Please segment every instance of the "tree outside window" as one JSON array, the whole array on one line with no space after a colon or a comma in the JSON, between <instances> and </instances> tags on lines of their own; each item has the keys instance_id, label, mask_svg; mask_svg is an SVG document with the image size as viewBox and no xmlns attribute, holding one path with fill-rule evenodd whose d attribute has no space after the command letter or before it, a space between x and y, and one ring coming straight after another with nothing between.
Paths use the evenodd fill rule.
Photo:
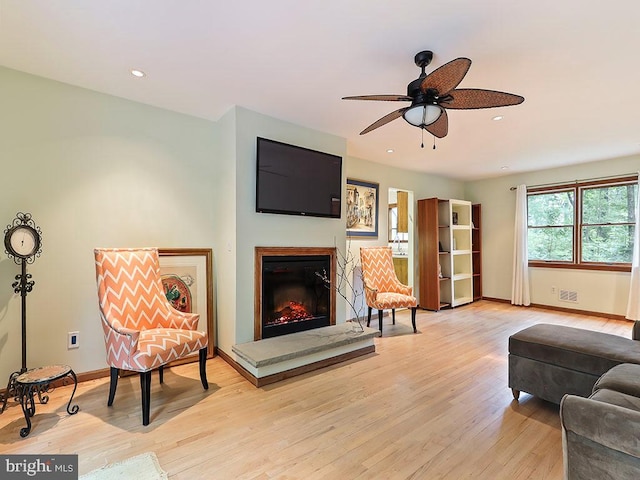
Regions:
<instances>
[{"instance_id":1,"label":"tree outside window","mask_svg":"<svg viewBox=\"0 0 640 480\"><path fill-rule=\"evenodd\" d=\"M629 270L632 258L635 223L635 204L638 194L637 179L632 177L596 182L586 182L547 188L530 189L528 196L528 251L530 266L553 266L575 268L588 268L618 270Z\"/></svg>"},{"instance_id":2,"label":"tree outside window","mask_svg":"<svg viewBox=\"0 0 640 480\"><path fill-rule=\"evenodd\" d=\"M575 212L575 194L573 190L548 193L539 193L528 196L528 251L530 260L572 262L574 258L573 236Z\"/></svg>"},{"instance_id":3,"label":"tree outside window","mask_svg":"<svg viewBox=\"0 0 640 480\"><path fill-rule=\"evenodd\" d=\"M589 188L582 189L581 262L617 263L631 263L632 259L635 224L635 203L637 195L637 184Z\"/></svg>"}]
</instances>

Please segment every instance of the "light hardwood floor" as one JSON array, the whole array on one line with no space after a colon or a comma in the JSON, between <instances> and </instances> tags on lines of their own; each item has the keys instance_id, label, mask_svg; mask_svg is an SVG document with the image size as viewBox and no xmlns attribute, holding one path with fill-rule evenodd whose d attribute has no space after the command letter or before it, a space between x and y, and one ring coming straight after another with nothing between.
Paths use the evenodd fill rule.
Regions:
<instances>
[{"instance_id":1,"label":"light hardwood floor","mask_svg":"<svg viewBox=\"0 0 640 480\"><path fill-rule=\"evenodd\" d=\"M80 383L75 399L81 409L77 415L67 416L65 409L71 390L67 387L55 389L47 405L37 405L31 434L23 440L18 431L25 424L20 407L14 403L0 416L0 450L4 453L78 453L81 473L147 451L154 451L171 479L492 479L562 479L562 454L558 407L524 394L516 404L507 385L507 341L510 334L536 323L555 323L630 336L631 322L553 312L532 308L520 308L485 300L465 307L435 313L418 310L418 334L409 333L409 312L400 312L395 329L385 316L385 336L376 340L376 353L256 390L218 356L208 362L209 391L202 391L196 363L167 370L163 386L154 374L151 402L151 425L141 426L139 377L121 378L113 407L107 407L108 379Z\"/></svg>"}]
</instances>

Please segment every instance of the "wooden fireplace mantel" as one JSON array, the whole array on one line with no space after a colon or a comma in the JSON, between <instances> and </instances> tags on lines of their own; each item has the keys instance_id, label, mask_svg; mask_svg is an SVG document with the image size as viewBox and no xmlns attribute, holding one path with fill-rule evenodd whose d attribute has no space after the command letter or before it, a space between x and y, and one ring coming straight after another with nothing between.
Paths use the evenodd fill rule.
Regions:
<instances>
[{"instance_id":1,"label":"wooden fireplace mantel","mask_svg":"<svg viewBox=\"0 0 640 480\"><path fill-rule=\"evenodd\" d=\"M329 288L330 294L330 325L336 325L336 293L335 289L336 269L336 251L335 247L255 247L254 278L254 340L256 341L262 338L262 275L262 262L263 257L282 256L302 256L321 255L330 257L332 287Z\"/></svg>"}]
</instances>

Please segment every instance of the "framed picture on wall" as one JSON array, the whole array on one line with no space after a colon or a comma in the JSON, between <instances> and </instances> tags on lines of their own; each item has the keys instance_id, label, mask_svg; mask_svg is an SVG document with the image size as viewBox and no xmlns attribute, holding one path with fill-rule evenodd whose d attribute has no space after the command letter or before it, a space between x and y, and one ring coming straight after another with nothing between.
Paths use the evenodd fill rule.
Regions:
<instances>
[{"instance_id":1,"label":"framed picture on wall","mask_svg":"<svg viewBox=\"0 0 640 480\"><path fill-rule=\"evenodd\" d=\"M378 237L378 221L379 211L378 207L379 189L379 184L363 181L351 179L347 179L346 212L347 223L346 228L348 236Z\"/></svg>"},{"instance_id":2,"label":"framed picture on wall","mask_svg":"<svg viewBox=\"0 0 640 480\"><path fill-rule=\"evenodd\" d=\"M212 268L212 249L197 249L177 248L173 249L159 248L160 271L165 295L175 309L189 313L198 313L200 317L197 329L208 333L208 358L212 358L214 354L215 341L214 302ZM197 351L189 359L196 362L198 358Z\"/></svg>"}]
</instances>

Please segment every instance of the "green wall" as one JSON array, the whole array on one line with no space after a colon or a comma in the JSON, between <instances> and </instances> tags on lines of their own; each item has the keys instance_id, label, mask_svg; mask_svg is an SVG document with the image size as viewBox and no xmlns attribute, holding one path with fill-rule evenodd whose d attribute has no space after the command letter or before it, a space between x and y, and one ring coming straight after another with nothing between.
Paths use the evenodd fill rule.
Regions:
<instances>
[{"instance_id":1,"label":"green wall","mask_svg":"<svg viewBox=\"0 0 640 480\"><path fill-rule=\"evenodd\" d=\"M512 271L515 206L515 192L509 188L520 184L533 185L572 181L600 177L637 173L640 168L640 156L632 156L507 176L466 183L465 189L467 200L482 204L483 286L483 296L510 300ZM625 316L628 296L630 274L625 272L613 272L544 268L530 268L531 302L538 304ZM560 301L557 294L550 292L553 285L557 290L564 289L578 292L578 304Z\"/></svg>"},{"instance_id":2,"label":"green wall","mask_svg":"<svg viewBox=\"0 0 640 480\"><path fill-rule=\"evenodd\" d=\"M0 67L0 155L2 170L0 185L0 221L5 225L11 222L17 212L30 212L43 233L42 255L28 269L36 283L27 299L28 367L52 363L69 363L78 373L106 368L103 336L98 317L93 251L94 247L211 247L214 243L217 219L214 182L218 168L219 148L216 144L213 123L6 69ZM11 284L20 268L0 250L0 378L6 378L21 365L20 297L12 293ZM79 349L67 350L68 331L79 331Z\"/></svg>"},{"instance_id":3,"label":"green wall","mask_svg":"<svg viewBox=\"0 0 640 480\"><path fill-rule=\"evenodd\" d=\"M237 174L236 193L236 229L237 239L236 284L238 293L236 308L236 328L235 343L253 342L254 247L259 246L290 246L345 247L345 231L343 219L336 219L255 213L255 173L256 137L261 137L325 152L343 157L346 155L346 142L343 138L312 130L293 124L262 115L236 106L237 123L236 140L236 170ZM338 301L337 308L337 322L344 322L342 302ZM220 344L221 348L227 353L231 354L230 345ZM346 165L343 160L343 172Z\"/></svg>"},{"instance_id":4,"label":"green wall","mask_svg":"<svg viewBox=\"0 0 640 480\"><path fill-rule=\"evenodd\" d=\"M393 166L375 163L349 156L347 164L347 178L379 183L379 206L380 212L378 230L379 234L377 238L369 237L353 237L349 243L351 256L359 261L359 247L376 246L383 246L388 244L388 217L386 213L389 201L388 199L389 187L413 192L414 203L410 206L410 219L413 224L417 210L416 204L417 200L434 197L464 199L464 184L460 181L418 172L411 172L393 167ZM415 251L413 257L414 283L413 281L414 293L417 297L419 287L419 271L417 246L418 242L417 228L413 230ZM366 312L366 307L358 306L356 312ZM348 313L348 318L354 317L353 313Z\"/></svg>"}]
</instances>

